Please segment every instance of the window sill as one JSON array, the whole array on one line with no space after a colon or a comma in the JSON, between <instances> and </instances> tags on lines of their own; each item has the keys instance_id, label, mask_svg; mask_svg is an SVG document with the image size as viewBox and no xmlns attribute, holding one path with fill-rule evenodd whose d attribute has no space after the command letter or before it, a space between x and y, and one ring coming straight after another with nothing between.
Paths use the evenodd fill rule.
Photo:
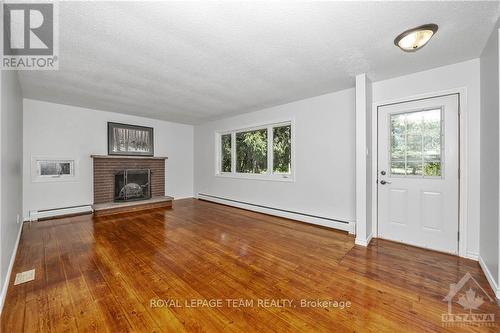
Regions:
<instances>
[{"instance_id":1,"label":"window sill","mask_svg":"<svg viewBox=\"0 0 500 333\"><path fill-rule=\"evenodd\" d=\"M57 182L74 182L78 180L76 176L48 176L42 177L38 176L34 176L33 178L32 176L32 182L35 183Z\"/></svg>"},{"instance_id":2,"label":"window sill","mask_svg":"<svg viewBox=\"0 0 500 333\"><path fill-rule=\"evenodd\" d=\"M289 175L286 177L281 176L283 175L268 175L254 174L256 175L248 174L244 174L224 173L219 173L215 174L216 177L225 178L252 180L268 181L285 182L295 182L295 178L294 175Z\"/></svg>"}]
</instances>

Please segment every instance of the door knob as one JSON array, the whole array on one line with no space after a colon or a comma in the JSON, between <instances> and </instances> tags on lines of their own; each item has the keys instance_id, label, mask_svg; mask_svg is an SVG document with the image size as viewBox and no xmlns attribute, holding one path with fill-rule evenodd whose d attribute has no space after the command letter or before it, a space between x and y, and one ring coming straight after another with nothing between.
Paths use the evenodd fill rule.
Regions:
<instances>
[{"instance_id":1,"label":"door knob","mask_svg":"<svg viewBox=\"0 0 500 333\"><path fill-rule=\"evenodd\" d=\"M380 183L383 185L387 184L391 184L391 182L389 181L382 180Z\"/></svg>"}]
</instances>

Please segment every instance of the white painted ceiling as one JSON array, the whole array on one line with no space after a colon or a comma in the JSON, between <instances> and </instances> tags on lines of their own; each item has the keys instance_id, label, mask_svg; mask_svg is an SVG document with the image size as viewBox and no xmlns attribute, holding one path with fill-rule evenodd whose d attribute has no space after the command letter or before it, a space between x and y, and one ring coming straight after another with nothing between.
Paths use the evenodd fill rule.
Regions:
<instances>
[{"instance_id":1,"label":"white painted ceiling","mask_svg":"<svg viewBox=\"0 0 500 333\"><path fill-rule=\"evenodd\" d=\"M500 13L500 2L219 2L82 2L60 3L60 69L56 71L23 71L19 74L24 97L173 121L195 124L339 90L354 86L354 75L365 72L375 81L478 57ZM392 44L395 36L404 30L426 23L439 24L439 31L426 47L416 53L403 53Z\"/></svg>"}]
</instances>

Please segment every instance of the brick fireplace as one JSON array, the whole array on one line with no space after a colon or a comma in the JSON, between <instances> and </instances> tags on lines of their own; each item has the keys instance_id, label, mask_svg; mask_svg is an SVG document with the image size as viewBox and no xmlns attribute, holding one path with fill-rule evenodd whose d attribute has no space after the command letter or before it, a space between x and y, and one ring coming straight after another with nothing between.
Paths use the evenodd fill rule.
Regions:
<instances>
[{"instance_id":1,"label":"brick fireplace","mask_svg":"<svg viewBox=\"0 0 500 333\"><path fill-rule=\"evenodd\" d=\"M127 169L148 169L151 171L150 178L151 182L150 186L152 198L165 196L165 167L166 157L139 157L119 156L97 155L92 155L93 161L93 176L94 204L102 204L114 202L115 196L115 175L120 172Z\"/></svg>"}]
</instances>

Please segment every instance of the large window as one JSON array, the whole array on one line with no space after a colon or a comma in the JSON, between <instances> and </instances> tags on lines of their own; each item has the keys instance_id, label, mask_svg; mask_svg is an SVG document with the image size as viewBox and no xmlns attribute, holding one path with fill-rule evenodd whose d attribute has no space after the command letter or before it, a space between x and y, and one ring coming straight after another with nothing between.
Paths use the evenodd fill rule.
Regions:
<instances>
[{"instance_id":1,"label":"large window","mask_svg":"<svg viewBox=\"0 0 500 333\"><path fill-rule=\"evenodd\" d=\"M218 139L218 167L217 174L225 176L248 177L260 178L291 179L293 172L292 165L293 151L292 147L293 143L292 128L291 122L265 125L252 128L237 130L221 133L217 133Z\"/></svg>"}]
</instances>

